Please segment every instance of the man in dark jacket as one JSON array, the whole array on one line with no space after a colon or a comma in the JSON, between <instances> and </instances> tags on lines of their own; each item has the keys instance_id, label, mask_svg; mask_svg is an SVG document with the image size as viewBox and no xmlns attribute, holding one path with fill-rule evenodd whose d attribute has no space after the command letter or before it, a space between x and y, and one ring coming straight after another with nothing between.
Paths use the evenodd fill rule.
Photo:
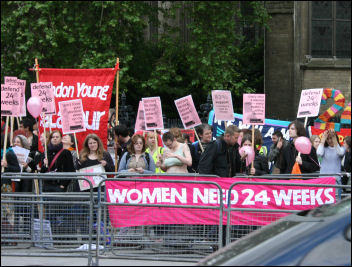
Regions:
<instances>
[{"instance_id":1,"label":"man in dark jacket","mask_svg":"<svg viewBox=\"0 0 352 267\"><path fill-rule=\"evenodd\" d=\"M269 162L271 162L275 165L272 168L272 173L275 174L280 174L281 154L284 148L287 146L288 142L284 138L282 133L279 129L272 134L272 138L273 144L271 145L268 157Z\"/></svg>"},{"instance_id":2,"label":"man in dark jacket","mask_svg":"<svg viewBox=\"0 0 352 267\"><path fill-rule=\"evenodd\" d=\"M124 153L127 152L127 147L131 142L131 137L130 137L128 128L124 125L121 124L114 127L115 136L117 137L117 143L114 144L115 152L118 156L118 166L120 162Z\"/></svg>"},{"instance_id":3,"label":"man in dark jacket","mask_svg":"<svg viewBox=\"0 0 352 267\"><path fill-rule=\"evenodd\" d=\"M239 146L237 142L240 132L237 126L233 125L229 125L226 129L225 133L223 137L209 144L206 149L201 156L199 162L199 174L212 174L217 175L221 177L232 177L236 175L240 170L241 161L240 160L240 156L238 150Z\"/></svg>"}]
</instances>

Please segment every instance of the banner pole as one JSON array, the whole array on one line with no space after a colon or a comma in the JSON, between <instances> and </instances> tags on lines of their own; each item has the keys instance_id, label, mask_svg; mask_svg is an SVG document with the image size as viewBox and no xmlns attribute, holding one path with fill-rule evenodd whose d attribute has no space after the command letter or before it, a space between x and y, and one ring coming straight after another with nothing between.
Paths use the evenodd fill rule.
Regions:
<instances>
[{"instance_id":1,"label":"banner pole","mask_svg":"<svg viewBox=\"0 0 352 267\"><path fill-rule=\"evenodd\" d=\"M157 152L157 156L159 157L159 156L158 141L156 129L154 129L154 133L155 143L155 148Z\"/></svg>"},{"instance_id":2,"label":"banner pole","mask_svg":"<svg viewBox=\"0 0 352 267\"><path fill-rule=\"evenodd\" d=\"M195 133L197 139L199 143L202 153L204 152L204 149L202 145L198 135L194 127L193 128L193 129Z\"/></svg>"},{"instance_id":3,"label":"banner pole","mask_svg":"<svg viewBox=\"0 0 352 267\"><path fill-rule=\"evenodd\" d=\"M254 153L256 153L254 141L254 134L255 128L254 130L254 126L252 123L252 146ZM251 164L251 168L254 168L254 159Z\"/></svg>"},{"instance_id":4,"label":"banner pole","mask_svg":"<svg viewBox=\"0 0 352 267\"><path fill-rule=\"evenodd\" d=\"M35 58L35 65L36 79L38 84L40 82L39 75L39 67L38 60L39 59ZM44 118L43 128L44 132L44 137L46 138L45 120L45 115L44 113L44 117L42 113L42 116L40 117ZM44 142L45 153L45 157L47 160L47 144L48 143ZM39 129L39 124L38 127ZM39 120L38 121L39 123Z\"/></svg>"},{"instance_id":5,"label":"banner pole","mask_svg":"<svg viewBox=\"0 0 352 267\"><path fill-rule=\"evenodd\" d=\"M2 160L5 160L6 158L6 150L7 142L8 132L9 116L6 116L5 132L4 143L3 152L3 156ZM2 165L1 172L4 172L4 168Z\"/></svg>"},{"instance_id":6,"label":"banner pole","mask_svg":"<svg viewBox=\"0 0 352 267\"><path fill-rule=\"evenodd\" d=\"M13 144L13 139L14 125L14 117L11 117L10 126L11 124L10 128L11 126L10 133L10 145L12 148Z\"/></svg>"},{"instance_id":7,"label":"banner pole","mask_svg":"<svg viewBox=\"0 0 352 267\"><path fill-rule=\"evenodd\" d=\"M78 144L77 143L76 133L74 133L74 137L76 150L77 154L77 158L80 159L79 156Z\"/></svg>"},{"instance_id":8,"label":"banner pole","mask_svg":"<svg viewBox=\"0 0 352 267\"><path fill-rule=\"evenodd\" d=\"M118 118L118 103L119 97L118 99L119 93L119 58L117 58L116 65L117 63L118 67L116 74L116 98L115 115L115 125L116 127L119 123ZM115 154L115 172L117 172L118 165L118 161L117 156L118 158L117 151L116 149ZM115 144L117 144L118 140L116 134L115 137Z\"/></svg>"}]
</instances>

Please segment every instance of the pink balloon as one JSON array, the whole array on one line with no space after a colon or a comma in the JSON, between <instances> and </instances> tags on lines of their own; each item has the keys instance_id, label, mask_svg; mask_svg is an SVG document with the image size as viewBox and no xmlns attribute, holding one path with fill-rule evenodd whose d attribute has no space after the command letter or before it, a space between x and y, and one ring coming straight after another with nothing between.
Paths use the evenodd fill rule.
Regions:
<instances>
[{"instance_id":1,"label":"pink balloon","mask_svg":"<svg viewBox=\"0 0 352 267\"><path fill-rule=\"evenodd\" d=\"M302 136L296 139L294 144L296 149L303 154L310 154L312 146L311 142L309 141L311 140L306 137Z\"/></svg>"},{"instance_id":2,"label":"pink balloon","mask_svg":"<svg viewBox=\"0 0 352 267\"><path fill-rule=\"evenodd\" d=\"M40 114L42 112L43 104L40 98L36 96L33 96L29 98L27 104L27 108L30 114L35 118L37 118Z\"/></svg>"},{"instance_id":3,"label":"pink balloon","mask_svg":"<svg viewBox=\"0 0 352 267\"><path fill-rule=\"evenodd\" d=\"M244 146L240 148L239 152L241 156L245 153L246 155L247 153L246 162L246 166L250 165L254 159L255 157L255 153L252 147L250 146Z\"/></svg>"}]
</instances>

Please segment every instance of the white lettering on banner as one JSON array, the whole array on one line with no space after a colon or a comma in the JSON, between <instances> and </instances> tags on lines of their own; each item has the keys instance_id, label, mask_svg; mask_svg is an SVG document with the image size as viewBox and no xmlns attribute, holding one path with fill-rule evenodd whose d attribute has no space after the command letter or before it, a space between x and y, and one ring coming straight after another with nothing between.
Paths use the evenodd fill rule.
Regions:
<instances>
[{"instance_id":1,"label":"white lettering on banner","mask_svg":"<svg viewBox=\"0 0 352 267\"><path fill-rule=\"evenodd\" d=\"M86 111L84 115L84 121L86 129L93 130L99 130L100 126L100 121L101 117L105 115L105 111L101 112L102 111L94 111L93 114L93 118L91 123L90 125L88 121L89 119L89 111ZM40 125L43 127L45 121L45 127L49 129L49 123L51 128L57 128L61 129L62 127L61 118L61 114L59 111L57 115L57 119L54 123L52 116L48 116L42 117L41 115Z\"/></svg>"},{"instance_id":2,"label":"white lettering on banner","mask_svg":"<svg viewBox=\"0 0 352 267\"><path fill-rule=\"evenodd\" d=\"M98 85L90 86L92 85L87 85L84 83L79 83L78 81L77 85L77 89L76 96L78 98L90 97L88 98L94 98L98 97L99 99L104 101L107 100L107 93L109 89L109 85L102 86ZM62 82L57 86L52 86L54 87L55 97L60 98L70 98L74 97L75 87L76 86L70 85L66 85Z\"/></svg>"},{"instance_id":3,"label":"white lettering on banner","mask_svg":"<svg viewBox=\"0 0 352 267\"><path fill-rule=\"evenodd\" d=\"M74 86L64 86L62 81L61 84L57 86L52 86L54 87L55 97L60 98L65 98L73 97L74 90Z\"/></svg>"},{"instance_id":4,"label":"white lettering on banner","mask_svg":"<svg viewBox=\"0 0 352 267\"><path fill-rule=\"evenodd\" d=\"M187 193L186 188L182 188L181 192L176 188L171 188L164 187L151 189L150 188L136 189L108 189L109 198L111 203L141 203L145 204L150 203L174 203L178 202L184 204L220 204L220 190L215 188L193 188L191 203L187 203ZM279 207L283 206L320 205L334 203L334 191L332 188L306 189L269 190L263 190L259 192L246 188L241 191L241 198L236 190L231 190L231 204L234 205L238 203L239 199L243 199L243 202L238 204L245 206L254 206L259 204L267 206L271 200L271 197L268 197L268 192L275 199L270 203ZM223 203L227 205L229 190L222 190L223 198ZM323 201L322 197L323 193L325 197Z\"/></svg>"},{"instance_id":5,"label":"white lettering on banner","mask_svg":"<svg viewBox=\"0 0 352 267\"><path fill-rule=\"evenodd\" d=\"M284 201L284 205L288 205L287 206L291 205L291 198L292 200L292 205L316 205L316 202L318 205L329 204L334 203L334 197L329 193L333 193L333 189L331 188L323 189L321 188L317 190L301 189L294 190L290 189L289 188L287 194L285 190L280 190L279 195L277 191L278 190L273 190L273 193L275 201L277 206L281 206L282 205L282 201ZM321 198L321 196L323 192L325 197L329 199L324 202ZM309 199L310 197L310 201L308 201ZM302 201L299 200L302 199Z\"/></svg>"},{"instance_id":6,"label":"white lettering on banner","mask_svg":"<svg viewBox=\"0 0 352 267\"><path fill-rule=\"evenodd\" d=\"M175 188L158 188L152 189L152 195L150 192L151 189L147 188L143 188L142 191L137 189L133 189L129 190L127 189L123 189L122 192L118 189L113 190L108 188L108 192L110 199L110 203L125 203L125 199L130 203L141 203L146 204L148 203L147 198L149 201L149 203L176 203L176 198L180 203L187 204L187 193L186 188L181 188L181 193ZM132 194L136 194L133 196L132 198ZM156 202L155 200L156 197Z\"/></svg>"},{"instance_id":7,"label":"white lettering on banner","mask_svg":"<svg viewBox=\"0 0 352 267\"><path fill-rule=\"evenodd\" d=\"M94 98L99 97L101 101L102 100L106 100L107 98L107 91L109 90L109 86L94 86L92 91L92 86L87 85L84 83L77 83L77 97L92 97Z\"/></svg>"},{"instance_id":8,"label":"white lettering on banner","mask_svg":"<svg viewBox=\"0 0 352 267\"><path fill-rule=\"evenodd\" d=\"M220 193L218 189L206 189L208 188L203 189L202 193L199 188L193 188L193 203L196 204L200 202L204 204L220 204L220 196L219 198ZM231 200L231 204L237 204L239 198L238 194L236 190L231 190L231 196L232 196ZM227 200L229 192L229 190L222 189L223 199L223 203L227 205Z\"/></svg>"}]
</instances>

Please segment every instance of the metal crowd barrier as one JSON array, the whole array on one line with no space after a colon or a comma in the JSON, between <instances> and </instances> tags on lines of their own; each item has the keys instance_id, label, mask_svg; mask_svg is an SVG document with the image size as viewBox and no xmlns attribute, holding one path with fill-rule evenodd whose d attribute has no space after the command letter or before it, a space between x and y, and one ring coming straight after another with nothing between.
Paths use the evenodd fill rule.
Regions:
<instances>
[{"instance_id":1,"label":"metal crowd barrier","mask_svg":"<svg viewBox=\"0 0 352 267\"><path fill-rule=\"evenodd\" d=\"M1 179L26 179L40 182L34 193L9 192L1 194L1 241L2 245L1 254L5 256L46 256L82 257L87 258L88 265L99 265L99 259L106 258L121 258L155 260L170 260L192 262L220 248L226 243L241 237L260 227L250 222L246 222L247 226L234 226L227 222L227 228L222 222L224 214L231 216L231 212L246 212L256 214L252 216L269 216L272 221L276 220L275 214L282 211L243 209L223 205L222 193L219 206L164 205L148 204L108 203L105 198L105 181L134 182L149 182L203 184L210 185L221 192L222 188L215 182L218 176L193 174L152 174L148 175L109 173L89 174L96 176L108 175L113 177L100 182L99 186L93 189L91 181L78 173L31 174L25 173L2 173ZM158 209L187 209L203 214L205 219L211 211L219 220L219 225L193 225L177 224L177 217L174 224L146 225L130 227L123 229L112 227L108 211L109 206L134 206L140 209L146 209L158 207ZM44 179L56 179L85 180L89 185L89 190L85 192L65 192L55 193L43 192L42 188ZM265 180L312 179L324 176L340 177L345 174L323 174L315 174L290 175L244 176L235 176L248 178L248 182L239 182L232 184L230 190L240 183L255 184L251 179L263 179L266 185L271 182ZM303 184L312 188L314 186L344 189L341 196L349 194L351 186L313 184ZM207 181L198 181L197 177L214 177L213 182ZM282 186L301 186L296 183L282 183ZM182 177L194 177L194 180L182 180ZM285 210L285 213L294 213L298 210ZM176 175L181 180L172 180ZM15 241L18 246L11 246ZM147 179L154 176L158 179Z\"/></svg>"},{"instance_id":2,"label":"metal crowd barrier","mask_svg":"<svg viewBox=\"0 0 352 267\"><path fill-rule=\"evenodd\" d=\"M88 259L88 265L92 265L93 221L93 211L94 199L91 180L82 177L78 177L77 173L48 173L44 174L16 173L1 173L1 180L8 179L13 179L32 180L34 188L33 192L24 193L18 192L1 193L1 255L6 256L58 256L83 257ZM50 179L73 180L82 180L88 182L90 189L86 192L43 192L43 182ZM83 248L79 249L83 244L87 245Z\"/></svg>"},{"instance_id":3,"label":"metal crowd barrier","mask_svg":"<svg viewBox=\"0 0 352 267\"><path fill-rule=\"evenodd\" d=\"M160 211L163 209L190 209L195 212L200 216L206 216L210 212L215 212L219 222L218 226L178 224L177 218L174 218L175 224L166 224L130 227L122 227L118 229L106 229L102 231L103 239L98 233L97 240L99 245L100 240L106 240L106 233L110 233L111 240L110 247L106 247L106 251L109 251L118 258L125 257L130 257L149 260L164 260L193 261L197 258L201 258L205 255L213 251L213 246L222 247L220 236L222 236L222 231L223 209L223 203L222 194L220 194L220 205L215 207L211 206L181 205L165 204L151 204L109 203L101 198L98 204L98 225L108 226L107 214L106 210L108 206L132 206L145 209L157 207ZM216 182L202 181L160 179L161 176L167 177L171 176L175 177L180 175L157 175L158 179L147 179L149 175L144 175L145 179L141 179L140 175L132 175L140 178L135 178L128 175L126 180L126 176L118 175L119 178L107 179L101 182L99 188L99 192L102 192L101 187L108 181L117 181L120 183L128 182L126 183L137 182L143 183L194 184L210 185L220 190L222 189ZM105 255L100 255L97 248L96 257L99 264L99 259ZM135 220L139 218L131 217L127 220ZM214 231L213 236L208 235L210 231ZM158 216L158 214L153 214L153 216ZM140 254L135 252L140 250ZM217 176L209 176L215 178ZM103 224L100 220L103 219Z\"/></svg>"},{"instance_id":4,"label":"metal crowd barrier","mask_svg":"<svg viewBox=\"0 0 352 267\"><path fill-rule=\"evenodd\" d=\"M279 219L277 215L280 213L287 215L300 212L303 210L277 209L266 209L244 208L233 208L231 202L231 195L229 195L227 201L227 207L225 210L227 218L226 231L226 245L240 238L261 227L260 225L256 225L255 221L261 217L265 217L266 222L267 221L273 222ZM347 189L351 189L351 185L342 185L320 184L291 183L284 183L265 181L267 182L245 182L247 181L240 182L240 181L232 184L229 189L230 193L234 187L242 184L249 185L283 186L282 187L286 186L315 187L325 188ZM251 218L251 221L246 219L246 224L235 225L231 225L231 211L236 212L240 212L247 215L247 217Z\"/></svg>"}]
</instances>

